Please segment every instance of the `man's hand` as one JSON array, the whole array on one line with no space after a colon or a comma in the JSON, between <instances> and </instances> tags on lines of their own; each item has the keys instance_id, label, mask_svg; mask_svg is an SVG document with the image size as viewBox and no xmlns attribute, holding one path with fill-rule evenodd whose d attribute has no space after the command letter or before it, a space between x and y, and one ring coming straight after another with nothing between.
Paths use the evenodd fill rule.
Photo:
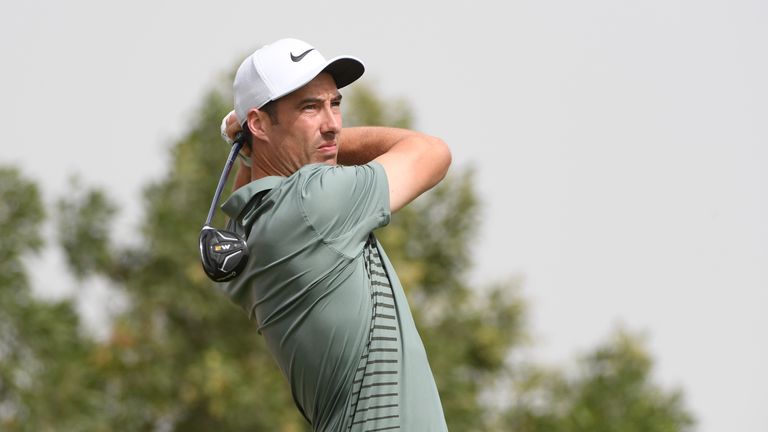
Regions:
<instances>
[{"instance_id":1,"label":"man's hand","mask_svg":"<svg viewBox=\"0 0 768 432\"><path fill-rule=\"evenodd\" d=\"M234 138L242 129L240 124L234 111L230 111L222 120L220 128L220 132L223 140L231 146L234 142ZM250 155L250 147L244 144L239 153L239 158L245 165L249 167L251 166Z\"/></svg>"}]
</instances>

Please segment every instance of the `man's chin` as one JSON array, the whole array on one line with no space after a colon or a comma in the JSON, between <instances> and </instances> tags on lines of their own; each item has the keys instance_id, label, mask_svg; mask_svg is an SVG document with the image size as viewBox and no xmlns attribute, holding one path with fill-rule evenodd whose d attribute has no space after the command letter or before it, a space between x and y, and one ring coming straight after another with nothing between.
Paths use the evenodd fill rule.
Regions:
<instances>
[{"instance_id":1,"label":"man's chin","mask_svg":"<svg viewBox=\"0 0 768 432\"><path fill-rule=\"evenodd\" d=\"M333 153L335 154L319 155L318 155L316 163L319 163L333 166L338 164L337 159L337 154Z\"/></svg>"}]
</instances>

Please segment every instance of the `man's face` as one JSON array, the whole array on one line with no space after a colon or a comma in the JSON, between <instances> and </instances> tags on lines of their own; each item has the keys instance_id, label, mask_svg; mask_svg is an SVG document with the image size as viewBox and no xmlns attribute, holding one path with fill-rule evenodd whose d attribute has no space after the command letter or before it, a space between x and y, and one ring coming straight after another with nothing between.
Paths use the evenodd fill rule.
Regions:
<instances>
[{"instance_id":1,"label":"man's face","mask_svg":"<svg viewBox=\"0 0 768 432\"><path fill-rule=\"evenodd\" d=\"M339 134L342 127L341 106L341 96L332 77L326 73L322 73L306 85L278 100L276 111L277 124L270 122L264 130L269 139L268 144L276 163L293 173L306 164L317 163L336 164L339 142Z\"/></svg>"}]
</instances>

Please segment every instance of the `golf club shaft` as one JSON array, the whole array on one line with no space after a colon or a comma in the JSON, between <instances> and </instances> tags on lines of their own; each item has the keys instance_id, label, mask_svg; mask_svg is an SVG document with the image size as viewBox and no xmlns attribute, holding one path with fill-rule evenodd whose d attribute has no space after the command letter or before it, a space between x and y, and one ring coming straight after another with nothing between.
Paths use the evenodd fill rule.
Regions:
<instances>
[{"instance_id":1,"label":"golf club shaft","mask_svg":"<svg viewBox=\"0 0 768 432\"><path fill-rule=\"evenodd\" d=\"M209 210L205 225L210 225L212 221L215 211L217 205L224 186L227 180L233 164L243 144L243 140L236 140L233 145L218 183L211 206Z\"/></svg>"}]
</instances>

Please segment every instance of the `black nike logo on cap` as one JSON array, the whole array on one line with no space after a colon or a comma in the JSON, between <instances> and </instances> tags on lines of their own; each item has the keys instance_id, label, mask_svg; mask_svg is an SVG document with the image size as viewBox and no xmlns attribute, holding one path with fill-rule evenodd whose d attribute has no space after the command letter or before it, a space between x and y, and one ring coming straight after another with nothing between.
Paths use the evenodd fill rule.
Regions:
<instances>
[{"instance_id":1,"label":"black nike logo on cap","mask_svg":"<svg viewBox=\"0 0 768 432\"><path fill-rule=\"evenodd\" d=\"M309 49L297 56L296 56L291 53L290 54L291 60L294 62L298 62L302 60L306 55L314 49L315 48L311 48Z\"/></svg>"}]
</instances>

